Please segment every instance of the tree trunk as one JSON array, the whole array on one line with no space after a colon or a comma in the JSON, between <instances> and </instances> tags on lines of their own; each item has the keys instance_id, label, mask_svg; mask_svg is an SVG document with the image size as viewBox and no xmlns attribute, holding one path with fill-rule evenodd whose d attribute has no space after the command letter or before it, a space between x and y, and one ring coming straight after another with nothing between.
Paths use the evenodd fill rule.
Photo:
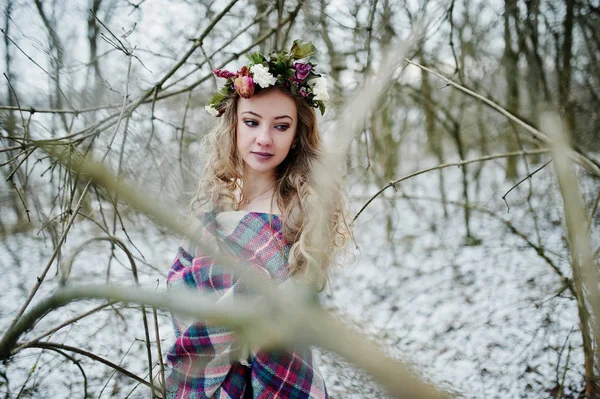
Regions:
<instances>
[{"instance_id":1,"label":"tree trunk","mask_svg":"<svg viewBox=\"0 0 600 399\"><path fill-rule=\"evenodd\" d=\"M97 22L96 17L101 5L102 0L92 0L91 12L88 13L87 23L88 33L88 40L90 51L90 64L94 73L94 83L93 87L95 90L103 79L97 52L98 39L100 31L100 27Z\"/></svg>"},{"instance_id":2,"label":"tree trunk","mask_svg":"<svg viewBox=\"0 0 600 399\"><path fill-rule=\"evenodd\" d=\"M436 129L436 116L432 97L431 86L428 73L421 71L421 85L420 90L423 97L422 103L425 120L425 131L427 139L427 150L435 155L440 164L444 164L444 153L442 143L442 137ZM444 217L448 216L445 185L442 168L438 172L440 194L442 199L442 204L444 212ZM419 50L419 57L421 65L427 66L423 51Z\"/></svg>"},{"instance_id":3,"label":"tree trunk","mask_svg":"<svg viewBox=\"0 0 600 399\"><path fill-rule=\"evenodd\" d=\"M505 0L504 19L504 35L505 47L503 59L505 70L507 88L506 89L506 98L507 110L513 113L518 113L520 100L519 96L518 77L518 61L519 53L513 50L510 20L514 10L517 6L516 0ZM517 178L517 157L510 157L506 159L506 177L511 180ZM507 151L513 152L518 150L518 144L508 128L505 137L506 137ZM515 25L519 22L515 19Z\"/></svg>"},{"instance_id":4,"label":"tree trunk","mask_svg":"<svg viewBox=\"0 0 600 399\"><path fill-rule=\"evenodd\" d=\"M576 128L573 103L570 99L571 95L570 91L571 87L571 61L572 55L573 33L574 12L575 0L565 0L566 12L564 23L564 32L561 55L562 55L561 66L559 74L559 101L560 107L565 119L571 140L575 141Z\"/></svg>"}]
</instances>

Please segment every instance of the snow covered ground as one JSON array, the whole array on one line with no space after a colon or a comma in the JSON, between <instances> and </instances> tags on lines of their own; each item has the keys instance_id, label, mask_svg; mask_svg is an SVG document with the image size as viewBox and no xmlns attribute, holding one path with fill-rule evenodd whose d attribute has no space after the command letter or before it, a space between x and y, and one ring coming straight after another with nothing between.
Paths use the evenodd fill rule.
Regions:
<instances>
[{"instance_id":1,"label":"snow covered ground","mask_svg":"<svg viewBox=\"0 0 600 399\"><path fill-rule=\"evenodd\" d=\"M415 372L444 388L458 393L464 398L545 398L565 372L566 398L582 385L582 354L575 302L563 292L559 295L560 281L544 261L522 239L508 230L503 222L474 211L471 222L472 234L483 242L475 246L464 246L464 220L461 208L449 205L446 219L438 202L413 197L437 197L437 177L425 175L404 183L397 194L391 189L370 205L357 221L355 233L359 249L354 263L335 270L329 286L323 294L323 304L381 345L392 357L413 363ZM118 307L119 312L104 310L56 333L50 340L87 349L143 376L147 364L140 309ZM29 291L51 252L50 241L34 234L8 238L0 246L1 293L0 332L4 330ZM8 378L11 395L16 395L32 366L37 365L26 386L37 388L21 397L77 397L83 394L83 378L77 367L59 355L26 348L0 369ZM560 205L549 170L538 173L534 181L534 202L543 244L557 265L568 275L568 260L560 217ZM164 289L166 274L178 242L177 238L162 235L149 223L139 218L128 225L128 232L150 266L138 262L143 286ZM509 198L512 213L507 214L501 196L510 186L493 167L482 175L482 194L475 201L505 218L534 242L533 224L524 204L527 186L517 189ZM333 398L386 397L363 373L333 354L318 352L317 357ZM84 359L82 363L88 378L88 391L95 397L126 397L136 384L104 366ZM75 259L71 282L101 282L105 280L109 252L108 243L97 243ZM52 326L96 305L82 302L67 306L45 317L27 337L35 336ZM80 223L71 234L64 251L66 256L83 240L99 233L91 224ZM110 281L117 284L132 284L131 273L122 254L116 253L118 262L113 261ZM454 168L445 172L449 199L460 200L460 171ZM365 190L355 186L347 191L355 212L377 188L372 186ZM159 318L164 353L173 338L168 317L162 313ZM58 279L53 268L36 299L41 299L57 287ZM130 397L146 397L146 388L139 387ZM6 391L6 386L0 386L0 396ZM388 231L388 214L392 222Z\"/></svg>"},{"instance_id":2,"label":"snow covered ground","mask_svg":"<svg viewBox=\"0 0 600 399\"><path fill-rule=\"evenodd\" d=\"M357 220L355 232L358 248L355 262L335 270L323 297L323 304L383 347L392 357L413 363L415 372L464 398L544 398L564 375L567 399L582 387L583 360L575 301L561 290L561 283L545 261L502 221L473 209L470 229L481 245L466 246L463 208L449 204L446 217L439 202L431 199L439 197L436 171L398 185L399 194L390 189L371 204ZM172 48L173 56L188 45L188 38L202 30L198 23L205 16L192 13L182 1L183 11L162 12L168 2L161 0L156 7L139 14L117 14L110 26L129 30L135 21L139 24L129 39L149 70L134 64L134 95L146 88L172 66L173 60L154 57L152 53ZM144 377L147 364L140 310L116 305L115 309L103 310L52 335L51 341L87 349ZM84 392L84 378L77 366L56 353L27 348L0 367L0 396L16 397L24 382L28 381L21 397L46 398L82 397ZM52 253L52 240L48 233L38 233L37 229L0 242L0 333L6 329ZM478 193L471 184L471 201L508 221L532 242L538 244L533 222L526 203L527 181L507 197L512 210L508 215L501 197L510 187L499 163L489 163L483 168ZM570 274L560 200L550 166L534 176L532 204L538 219L541 241L549 257L566 275ZM146 261L137 260L143 287L164 289L166 274L180 239L164 234L141 216L126 220L127 231ZM333 398L373 398L387 396L364 374L333 354L319 352L317 358ZM85 370L89 397L148 397L147 389L107 367L76 355ZM105 282L110 253L108 242L92 244L74 260L71 282ZM97 305L91 302L78 302L47 315L24 339L32 338L55 325ZM163 173L144 152L133 146L126 160L134 171L147 170L135 183L155 182ZM35 68L17 85L23 99L44 98L37 93L50 91L48 78ZM364 171L360 171L345 184L354 213L379 187L360 183ZM92 223L78 222L70 234L62 254L68 257L79 244L100 232ZM116 260L111 263L110 282L123 285L133 284L126 257L116 249ZM123 55L114 51L106 65L109 84L121 88L126 64ZM444 170L448 199L462 202L460 168ZM140 119L130 133L130 142L145 146L149 117L147 109L133 115ZM174 339L168 316L161 311L158 316L164 353ZM59 285L54 264L34 302L46 297ZM65 26L72 33L74 49L86 40L85 25ZM157 115L166 121L181 120L182 103L172 111L157 108ZM25 40L13 29L14 36L23 41L25 50L36 58L44 59L43 49ZM157 130L157 148L172 142L177 132ZM87 2L82 2L72 18L82 18L87 12ZM29 60L15 58L15 70L26 70ZM73 51L74 62L87 62L87 53ZM222 29L238 29L239 19L233 17ZM33 37L39 34L24 23L20 27ZM173 36L164 36L164 29L175 29ZM588 185L587 192L597 193L599 188ZM192 136L199 123L189 123ZM176 44L164 41L176 36ZM122 231L116 235L128 242ZM28 13L22 19L29 23Z\"/></svg>"}]
</instances>

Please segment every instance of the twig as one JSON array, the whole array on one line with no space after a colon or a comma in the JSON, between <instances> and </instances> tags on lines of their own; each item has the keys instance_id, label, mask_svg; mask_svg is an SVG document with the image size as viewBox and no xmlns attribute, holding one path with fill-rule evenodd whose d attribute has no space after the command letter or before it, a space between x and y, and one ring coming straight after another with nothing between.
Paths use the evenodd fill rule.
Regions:
<instances>
[{"instance_id":1,"label":"twig","mask_svg":"<svg viewBox=\"0 0 600 399\"><path fill-rule=\"evenodd\" d=\"M365 71L370 74L371 64L371 54L372 56L371 48L373 32L373 25L377 7L378 0L373 0L369 11L368 23L367 28L367 36L365 46L367 51L367 55L365 67Z\"/></svg>"},{"instance_id":2,"label":"twig","mask_svg":"<svg viewBox=\"0 0 600 399\"><path fill-rule=\"evenodd\" d=\"M550 159L537 169L529 174L510 188L501 198L503 199L507 207L507 213L510 213L510 207L506 199L506 196L513 190L521 184L528 179L531 179L531 177L552 162L552 159Z\"/></svg>"},{"instance_id":3,"label":"twig","mask_svg":"<svg viewBox=\"0 0 600 399\"><path fill-rule=\"evenodd\" d=\"M31 149L20 152L16 155L5 162L0 164L0 168L1 167L5 166L11 163L17 159L22 155L25 154L29 154L26 156L29 156L35 149L36 148L32 149ZM17 169L16 167L15 170Z\"/></svg>"},{"instance_id":4,"label":"twig","mask_svg":"<svg viewBox=\"0 0 600 399\"><path fill-rule=\"evenodd\" d=\"M107 241L114 245L118 246L126 255L130 263L133 277L136 286L140 287L136 263L132 253L121 240L113 236L108 236L106 237L95 237L88 240L76 248L68 261L63 265L61 277L61 285L65 285L65 284L70 273L72 264L75 256L81 252L85 246L92 242L99 241ZM150 373L149 376L150 384L153 385L152 366L152 358L150 338L149 329L145 306L141 303L141 309L144 329L145 333L147 354ZM101 306L104 307L110 305L109 304Z\"/></svg>"},{"instance_id":5,"label":"twig","mask_svg":"<svg viewBox=\"0 0 600 399\"><path fill-rule=\"evenodd\" d=\"M184 141L184 137L186 128L186 124L187 116L189 109L192 97L192 93L190 90L186 103L184 110L181 126L181 133L179 141L178 161L182 177L185 184L187 174L185 172L183 163Z\"/></svg>"},{"instance_id":6,"label":"twig","mask_svg":"<svg viewBox=\"0 0 600 399\"><path fill-rule=\"evenodd\" d=\"M74 222L77 215L83 204L84 200L91 185L92 180L89 180L86 184L82 192L74 210L65 226L63 231L48 262L43 270L41 275L37 277L36 283L26 300L17 313L11 322L10 326L13 326L23 314L31 302L45 278L52 264L59 253L69 231ZM124 98L120 116L117 122L117 126L107 149L103 154L102 161L104 161L110 150L110 146L116 135L121 121L125 113L125 107L128 94L129 80L129 76L128 76ZM128 74L130 73L131 63L131 57L129 57Z\"/></svg>"},{"instance_id":7,"label":"twig","mask_svg":"<svg viewBox=\"0 0 600 399\"><path fill-rule=\"evenodd\" d=\"M374 199L381 195L386 190L391 187L395 187L395 185L403 181L422 174L432 171L446 168L454 166L461 166L472 163L478 162L482 162L500 158L513 157L513 156L530 155L545 153L549 152L549 149L539 149L537 150L521 151L508 153L496 154L486 156L470 160L444 164L414 172L396 180L390 181L387 185L382 188L367 201L353 218L352 223L354 223L358 217Z\"/></svg>"},{"instance_id":8,"label":"twig","mask_svg":"<svg viewBox=\"0 0 600 399\"><path fill-rule=\"evenodd\" d=\"M559 385L559 391L557 395L557 399L561 399L564 386L564 381L566 372L568 366L570 351L570 345L569 350L564 370L565 372L563 375L562 382L561 381L559 367L560 369L560 363L564 350L568 343L570 336L574 330L573 326L567 335L567 336L563 345L560 350L558 354L557 364L556 366L557 382Z\"/></svg>"},{"instance_id":9,"label":"twig","mask_svg":"<svg viewBox=\"0 0 600 399\"><path fill-rule=\"evenodd\" d=\"M56 258L67 235L76 217L78 212L81 208L87 192L91 184L91 179L84 188L76 206L67 223L61 235L49 260L43 270L40 276L36 277L36 282L27 298L11 322L9 326L14 326L30 304L46 276L51 266Z\"/></svg>"},{"instance_id":10,"label":"twig","mask_svg":"<svg viewBox=\"0 0 600 399\"><path fill-rule=\"evenodd\" d=\"M161 346L159 329L157 312L156 307L152 307L155 329L155 335L157 346L158 358L160 369L161 383L161 387L163 395L163 399L166 399L166 389L165 370L163 360L162 350ZM152 370L149 371L152 372Z\"/></svg>"},{"instance_id":11,"label":"twig","mask_svg":"<svg viewBox=\"0 0 600 399\"><path fill-rule=\"evenodd\" d=\"M514 234L519 237L530 247L536 251L537 255L543 259L556 274L559 277L564 288L568 289L571 294L575 297L575 293L572 282L548 256L547 253L552 253L552 251L548 250L541 246L536 244L529 239L526 234L517 229L510 221L499 216L495 213L485 208L476 205L458 201L446 200L430 197L418 197L405 194L401 194L401 198L443 202L450 205L462 207L468 207L472 210L485 214L501 222Z\"/></svg>"},{"instance_id":12,"label":"twig","mask_svg":"<svg viewBox=\"0 0 600 399\"><path fill-rule=\"evenodd\" d=\"M253 21L239 31L220 47L212 53L209 57L211 59L217 54L221 54L226 47L227 47L235 40L241 35L246 32L253 26L260 21L266 16L270 14L275 7L275 2L271 7L261 14L257 15ZM171 82L172 83L162 88L165 90L176 85L190 76L194 73L201 69L206 61L202 61L196 65L196 68L187 73ZM257 39L254 44L255 45L259 44Z\"/></svg>"},{"instance_id":13,"label":"twig","mask_svg":"<svg viewBox=\"0 0 600 399\"><path fill-rule=\"evenodd\" d=\"M30 211L23 196L21 192L16 184L12 178L10 181L12 184L23 206L29 223L31 223Z\"/></svg>"},{"instance_id":14,"label":"twig","mask_svg":"<svg viewBox=\"0 0 600 399\"><path fill-rule=\"evenodd\" d=\"M129 57L133 55L132 50L121 41L97 16L92 10L87 11L93 16L95 20L99 22L106 31L111 35L113 39L108 38L101 32L101 37L108 43L116 49L121 51Z\"/></svg>"},{"instance_id":15,"label":"twig","mask_svg":"<svg viewBox=\"0 0 600 399\"><path fill-rule=\"evenodd\" d=\"M294 15L294 17L290 19L290 22L286 30L282 40L281 42L281 46L279 47L285 46L288 40L289 35L293 27L296 20L295 16L296 16L304 4L306 0L299 0L297 3L296 8L289 14ZM282 23L281 19L279 22Z\"/></svg>"},{"instance_id":16,"label":"twig","mask_svg":"<svg viewBox=\"0 0 600 399\"><path fill-rule=\"evenodd\" d=\"M591 233L591 228L594 216L598 208L598 206L600 202L600 191L599 191L593 206L588 220L587 227L588 234Z\"/></svg>"},{"instance_id":17,"label":"twig","mask_svg":"<svg viewBox=\"0 0 600 399\"><path fill-rule=\"evenodd\" d=\"M51 74L47 71L38 63L34 60L22 49L18 45L13 39L8 36L4 29L0 28L0 32L4 34L6 38L34 64L50 77L52 80L56 82L56 77ZM60 87L57 88L60 93L65 99L68 105L73 109L72 105L69 100Z\"/></svg>"},{"instance_id":18,"label":"twig","mask_svg":"<svg viewBox=\"0 0 600 399\"><path fill-rule=\"evenodd\" d=\"M571 349L572 349L570 345L569 345L568 349L567 356L560 385L559 391L557 397L557 399L561 399L563 394L564 387L566 376L566 375L568 368L568 364L570 359Z\"/></svg>"},{"instance_id":19,"label":"twig","mask_svg":"<svg viewBox=\"0 0 600 399\"><path fill-rule=\"evenodd\" d=\"M110 382L114 376L116 374L117 370L113 370L104 383L101 390L100 391L97 396L98 398L102 398L103 393L108 386ZM133 346L136 342L135 338L131 343L127 349L120 358L117 366L121 366L123 362L126 357L130 352ZM136 387L139 386L139 382L136 386Z\"/></svg>"},{"instance_id":20,"label":"twig","mask_svg":"<svg viewBox=\"0 0 600 399\"><path fill-rule=\"evenodd\" d=\"M453 14L455 4L455 0L452 0L449 8L448 15L448 20L450 24L449 42L454 60L455 64L455 73L458 73L459 79L464 85L463 73L458 60L454 43L454 30L455 30Z\"/></svg>"},{"instance_id":21,"label":"twig","mask_svg":"<svg viewBox=\"0 0 600 399\"><path fill-rule=\"evenodd\" d=\"M24 129L24 136L27 137L25 121L22 110L21 112L20 110L21 106L20 107L20 102L18 98L18 96L9 78L6 73L3 72L3 74L6 79L9 86L9 88L13 94L14 98L17 103L17 108L19 109L23 127Z\"/></svg>"},{"instance_id":22,"label":"twig","mask_svg":"<svg viewBox=\"0 0 600 399\"><path fill-rule=\"evenodd\" d=\"M239 51L234 53L216 68L221 68L242 55L249 52L253 48L266 40L297 16L294 14L290 14L282 23L276 26L245 48ZM164 99L181 94L193 89L208 79L212 76L212 73L203 77L184 88L171 92L165 93L157 98L159 99ZM173 83L169 86L165 87L165 89L172 87Z\"/></svg>"},{"instance_id":23,"label":"twig","mask_svg":"<svg viewBox=\"0 0 600 399\"><path fill-rule=\"evenodd\" d=\"M49 139L32 140L27 144L4 148L0 148L0 153L24 148L25 146L62 145L61 141L77 138L78 142L98 134L102 131L114 125L116 122L111 120L119 117L119 114L115 113L94 124L80 131L71 133L61 137ZM153 100L148 98L153 94L156 89L165 89L173 86L176 83L164 87L164 82L177 71L179 67L185 63L191 54L190 50L184 56L157 84L142 95L134 102L130 103L126 110L127 114L131 114L139 105L149 103ZM288 18L283 21L281 26L276 26L264 35L256 40L246 48L238 52L234 53L217 68L221 68L230 62L247 52L253 47L263 42L275 33L280 28L292 20L296 16L291 14ZM156 100L161 100L175 96L192 90L212 76L212 72L185 88L157 96ZM101 107L97 109L105 109L108 107Z\"/></svg>"},{"instance_id":24,"label":"twig","mask_svg":"<svg viewBox=\"0 0 600 399\"><path fill-rule=\"evenodd\" d=\"M445 77L439 73L418 63L405 58L404 60L408 63L434 75L443 80L446 84L455 88L462 92L467 94L481 101L492 108L527 130L531 135L547 144L551 144L552 140L544 133L520 119L496 103L477 93ZM569 148L567 153L569 157L584 167L591 173L599 177L600 177L600 168L586 157L584 155Z\"/></svg>"},{"instance_id":25,"label":"twig","mask_svg":"<svg viewBox=\"0 0 600 399\"><path fill-rule=\"evenodd\" d=\"M72 356L66 353L60 349L55 347L48 347L44 349L53 351L61 355L72 362L73 363L78 367L83 377L83 382L84 388L83 399L84 399L88 398L88 385L87 376L80 362Z\"/></svg>"},{"instance_id":26,"label":"twig","mask_svg":"<svg viewBox=\"0 0 600 399\"><path fill-rule=\"evenodd\" d=\"M40 359L43 353L43 351L38 354L38 355L36 360L34 364L27 375L27 377L23 383L19 392L16 396L15 399L20 399L22 394L24 393L26 386L34 373L40 369L37 366Z\"/></svg>"},{"instance_id":27,"label":"twig","mask_svg":"<svg viewBox=\"0 0 600 399\"><path fill-rule=\"evenodd\" d=\"M155 133L155 107L158 94L159 90L159 86L155 86L154 91L154 92L151 104L151 115L150 119L151 125L151 130L146 147L146 148L150 148L150 145ZM191 93L190 91L190 95L191 97Z\"/></svg>"},{"instance_id":28,"label":"twig","mask_svg":"<svg viewBox=\"0 0 600 399\"><path fill-rule=\"evenodd\" d=\"M126 369L120 366L91 352L83 350L79 348L58 343L48 342L31 342L24 345L22 349L32 348L53 349L65 350L70 352L74 352L106 365L120 372L126 376L148 387L153 391L157 390L158 388Z\"/></svg>"},{"instance_id":29,"label":"twig","mask_svg":"<svg viewBox=\"0 0 600 399\"><path fill-rule=\"evenodd\" d=\"M103 309L116 303L114 302L107 302L107 303L96 307L88 311L70 319L53 328L42 334L30 340L30 342L35 342L39 341L48 336L52 335L61 329L82 319Z\"/></svg>"},{"instance_id":30,"label":"twig","mask_svg":"<svg viewBox=\"0 0 600 399\"><path fill-rule=\"evenodd\" d=\"M97 106L88 108L78 109L64 109L42 108L38 108L30 106L24 106L22 107L18 106L0 105L0 110L15 111L26 112L31 114L40 113L63 114L75 114L75 115L109 109L113 109L118 107L118 105L113 105Z\"/></svg>"}]
</instances>

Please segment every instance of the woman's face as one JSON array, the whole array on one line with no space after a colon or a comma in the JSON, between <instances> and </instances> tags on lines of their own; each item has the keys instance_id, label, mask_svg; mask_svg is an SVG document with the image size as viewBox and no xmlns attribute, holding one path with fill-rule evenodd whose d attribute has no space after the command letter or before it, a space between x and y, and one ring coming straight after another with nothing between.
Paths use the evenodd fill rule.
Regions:
<instances>
[{"instance_id":1,"label":"woman's face","mask_svg":"<svg viewBox=\"0 0 600 399\"><path fill-rule=\"evenodd\" d=\"M237 137L237 150L244 162L244 171L272 175L288 154L296 133L297 125L297 110L294 100L279 90L269 90L245 99L240 97L238 100L236 133Z\"/></svg>"}]
</instances>

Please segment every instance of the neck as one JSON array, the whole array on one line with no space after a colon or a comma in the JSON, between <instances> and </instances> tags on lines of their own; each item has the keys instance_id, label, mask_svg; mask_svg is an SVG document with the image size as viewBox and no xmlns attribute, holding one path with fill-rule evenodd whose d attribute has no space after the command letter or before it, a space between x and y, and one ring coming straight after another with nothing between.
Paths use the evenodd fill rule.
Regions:
<instances>
[{"instance_id":1,"label":"neck","mask_svg":"<svg viewBox=\"0 0 600 399\"><path fill-rule=\"evenodd\" d=\"M246 198L252 198L257 195L268 190L273 187L276 183L275 175L272 173L259 173L254 171L250 171L245 168L244 173L242 180L243 193Z\"/></svg>"}]
</instances>

